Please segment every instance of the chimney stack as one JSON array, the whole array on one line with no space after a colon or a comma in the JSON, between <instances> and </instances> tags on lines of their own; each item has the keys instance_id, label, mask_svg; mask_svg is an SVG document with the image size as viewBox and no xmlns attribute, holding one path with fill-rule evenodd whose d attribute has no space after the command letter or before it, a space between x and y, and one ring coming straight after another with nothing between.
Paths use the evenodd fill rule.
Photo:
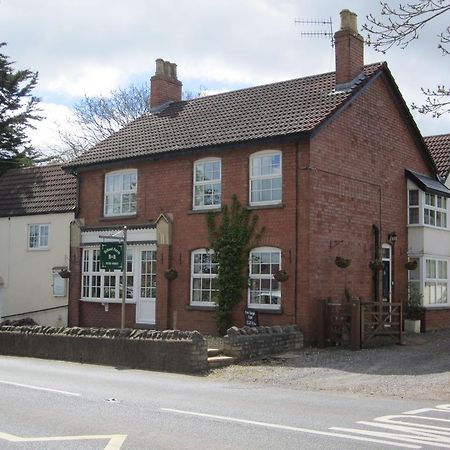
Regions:
<instances>
[{"instance_id":1,"label":"chimney stack","mask_svg":"<svg viewBox=\"0 0 450 450\"><path fill-rule=\"evenodd\" d=\"M335 46L336 68L336 90L343 89L351 86L351 82L362 73L364 65L364 38L358 33L357 24L357 15L347 9L340 11L341 21L341 29L335 33Z\"/></svg>"},{"instance_id":2,"label":"chimney stack","mask_svg":"<svg viewBox=\"0 0 450 450\"><path fill-rule=\"evenodd\" d=\"M156 61L156 67L155 74L151 79L151 92L149 101L151 110L171 101L181 101L182 93L182 83L177 78L177 65L163 60L159 58Z\"/></svg>"}]
</instances>

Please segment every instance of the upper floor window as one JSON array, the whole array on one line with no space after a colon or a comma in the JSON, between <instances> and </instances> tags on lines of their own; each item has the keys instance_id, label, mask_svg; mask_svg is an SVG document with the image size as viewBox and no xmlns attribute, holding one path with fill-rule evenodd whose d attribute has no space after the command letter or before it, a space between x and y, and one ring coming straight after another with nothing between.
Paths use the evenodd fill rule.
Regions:
<instances>
[{"instance_id":1,"label":"upper floor window","mask_svg":"<svg viewBox=\"0 0 450 450\"><path fill-rule=\"evenodd\" d=\"M419 190L415 189L416 190L409 190L408 193L408 223L411 224L419 224Z\"/></svg>"},{"instance_id":2,"label":"upper floor window","mask_svg":"<svg viewBox=\"0 0 450 450\"><path fill-rule=\"evenodd\" d=\"M191 261L191 305L211 306L215 305L218 298L217 276L218 270L218 265L215 258L214 252L204 249L200 249L192 252Z\"/></svg>"},{"instance_id":3,"label":"upper floor window","mask_svg":"<svg viewBox=\"0 0 450 450\"><path fill-rule=\"evenodd\" d=\"M194 165L193 202L194 209L221 207L221 159L206 159L197 161Z\"/></svg>"},{"instance_id":4,"label":"upper floor window","mask_svg":"<svg viewBox=\"0 0 450 450\"><path fill-rule=\"evenodd\" d=\"M113 172L105 175L105 191L104 212L105 216L114 216L136 214L136 208L137 176L137 170L125 170L127 171Z\"/></svg>"},{"instance_id":5,"label":"upper floor window","mask_svg":"<svg viewBox=\"0 0 450 450\"><path fill-rule=\"evenodd\" d=\"M447 199L444 197L429 193L425 193L424 220L424 224L440 227L447 228Z\"/></svg>"},{"instance_id":6,"label":"upper floor window","mask_svg":"<svg viewBox=\"0 0 450 450\"><path fill-rule=\"evenodd\" d=\"M447 198L445 197L415 189L408 189L408 225L426 225L441 228L447 228Z\"/></svg>"},{"instance_id":7,"label":"upper floor window","mask_svg":"<svg viewBox=\"0 0 450 450\"><path fill-rule=\"evenodd\" d=\"M37 250L44 250L48 249L49 237L49 224L29 224L28 227L28 249Z\"/></svg>"},{"instance_id":8,"label":"upper floor window","mask_svg":"<svg viewBox=\"0 0 450 450\"><path fill-rule=\"evenodd\" d=\"M249 272L250 284L248 294L248 298L249 306L263 308L279 308L281 304L281 289L280 282L274 279L273 275L281 268L281 253L280 249L268 247L254 248L250 253L249 268Z\"/></svg>"},{"instance_id":9,"label":"upper floor window","mask_svg":"<svg viewBox=\"0 0 450 450\"><path fill-rule=\"evenodd\" d=\"M253 154L250 158L250 204L253 205L275 204L281 202L282 196L282 154L278 151L265 151Z\"/></svg>"}]
</instances>

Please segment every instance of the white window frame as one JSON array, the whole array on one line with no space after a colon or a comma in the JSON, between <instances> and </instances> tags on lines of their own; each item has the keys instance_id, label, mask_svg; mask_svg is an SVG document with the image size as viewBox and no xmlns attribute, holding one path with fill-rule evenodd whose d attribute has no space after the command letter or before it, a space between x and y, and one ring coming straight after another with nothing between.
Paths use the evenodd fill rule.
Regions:
<instances>
[{"instance_id":1,"label":"white window frame","mask_svg":"<svg viewBox=\"0 0 450 450\"><path fill-rule=\"evenodd\" d=\"M273 274L276 270L272 270L271 266L270 273L266 274L257 273L253 273L253 269L252 258L255 253L278 253L278 270L281 270L282 266L282 254L281 249L273 247L259 247L251 250L249 256L249 277L248 300L248 307L254 309L261 309L280 310L282 301L281 284L280 282L274 279ZM268 280L270 284L270 289L267 294L272 298L274 292L278 293L279 298L278 303L263 304L252 302L252 280L259 280L260 284L263 279L267 283ZM279 289L275 290L274 291L273 286L278 286ZM263 292L260 288L258 292ZM272 266L272 262L269 265Z\"/></svg>"},{"instance_id":2,"label":"white window frame","mask_svg":"<svg viewBox=\"0 0 450 450\"><path fill-rule=\"evenodd\" d=\"M211 299L214 291L218 292L218 290L212 288L213 280L217 279L217 273L208 272L210 273L195 272L195 259L196 255L201 255L205 254L213 256L215 251L204 248L200 249L196 249L191 252L191 266L190 277L191 281L190 292L190 306L202 306L213 307L217 306L214 301L194 300L194 290L200 292L200 297L202 297L203 292L209 292L209 296ZM203 280L209 280L210 287L207 289L203 289ZM200 289L194 289L195 280L200 280ZM213 263L217 268L217 263Z\"/></svg>"},{"instance_id":3,"label":"white window frame","mask_svg":"<svg viewBox=\"0 0 450 450\"><path fill-rule=\"evenodd\" d=\"M221 167L221 158L206 158L195 161L193 168L193 210L212 209L221 208L222 187L221 176L222 172ZM210 180L197 180L197 171L200 166L207 164L213 164L215 163L219 163L219 178L214 178ZM213 203L209 205L204 203L205 197L205 190L207 185L213 185L219 187L219 201L216 203L214 203L214 196L212 193L212 199ZM197 203L197 199L196 192L197 188L202 189L202 202Z\"/></svg>"},{"instance_id":4,"label":"white window frame","mask_svg":"<svg viewBox=\"0 0 450 450\"><path fill-rule=\"evenodd\" d=\"M27 246L28 250L32 251L49 250L50 227L50 223L34 223L32 224L28 224L27 229ZM37 244L32 246L30 241L31 235L31 231L33 227L37 227ZM43 236L46 236L46 241L43 241ZM41 232L46 228L46 233Z\"/></svg>"},{"instance_id":5,"label":"white window frame","mask_svg":"<svg viewBox=\"0 0 450 450\"><path fill-rule=\"evenodd\" d=\"M431 308L436 307L449 306L448 289L448 276L449 260L444 259L425 257L424 261L423 296L423 303L425 307L429 307ZM433 263L434 267L433 271L429 271L428 268ZM438 296L440 299L443 295L446 301L438 301ZM442 273L445 266L445 273L443 276Z\"/></svg>"},{"instance_id":6,"label":"white window frame","mask_svg":"<svg viewBox=\"0 0 450 450\"><path fill-rule=\"evenodd\" d=\"M421 223L421 206L420 208L421 200L421 196L422 192L420 189L416 188L414 189L408 189L408 199L407 197L408 205L408 225L420 225ZM410 220L410 211L413 210L417 210L417 222L413 224ZM410 203L410 193L412 192L417 192L417 205L413 204Z\"/></svg>"},{"instance_id":7,"label":"white window frame","mask_svg":"<svg viewBox=\"0 0 450 450\"><path fill-rule=\"evenodd\" d=\"M249 203L251 206L264 205L270 205L279 204L282 202L283 192L283 177L282 152L278 150L266 150L257 152L250 155L249 162ZM280 179L280 199L264 200L252 200L253 186L254 182L263 181L269 180L272 184L275 179ZM273 173L266 175L253 173L253 164L254 160L270 156L279 156L280 160L280 165L279 174L273 174ZM279 189L273 189L273 185L270 191L272 194L272 198L274 190L275 191Z\"/></svg>"},{"instance_id":8,"label":"white window frame","mask_svg":"<svg viewBox=\"0 0 450 450\"><path fill-rule=\"evenodd\" d=\"M447 197L432 193L426 192L411 184L411 187L408 188L408 192L407 203L408 203L407 220L408 226L412 227L423 226L431 228L444 229L449 229L449 207L450 201ZM418 205L412 205L410 202L410 191L418 191ZM411 223L410 218L410 212L413 208L418 210L418 223ZM437 225L437 218L441 217L441 225ZM445 207L439 207L437 203L444 203ZM434 224L432 223L431 218L433 218ZM430 201L426 202L428 198ZM435 203L433 204L427 204L429 203ZM428 216L431 219L427 219ZM444 223L442 226L442 220Z\"/></svg>"},{"instance_id":9,"label":"white window frame","mask_svg":"<svg viewBox=\"0 0 450 450\"><path fill-rule=\"evenodd\" d=\"M82 257L81 289L80 296L81 300L85 301L107 303L120 303L122 299L122 270L106 271L100 268L99 254L100 250L98 246L83 248ZM127 250L127 294L126 303L135 303L138 298L153 298L151 297L144 297L141 295L145 289L150 290L150 295L156 295L156 272L157 268L156 249L142 246L129 246ZM153 259L147 260L151 262L151 271L143 273L141 269L143 251L148 251L153 252ZM110 297L105 295L106 291L110 286L114 291L114 296ZM150 280L151 285L142 286L142 276L145 276L145 284ZM98 257L94 263L94 251ZM94 292L94 289L99 292L97 296ZM111 285L105 283L111 281Z\"/></svg>"},{"instance_id":10,"label":"white window frame","mask_svg":"<svg viewBox=\"0 0 450 450\"><path fill-rule=\"evenodd\" d=\"M129 169L117 171L109 172L105 174L104 183L104 217L126 216L135 215L137 211L137 196L138 178L138 174L136 169ZM120 213L108 212L107 203L108 197L116 195L120 196ZM108 179L111 178L116 177L120 175L120 182L121 188L117 191L108 191ZM135 198L134 205L134 211L124 211L124 196L133 194ZM123 185L124 177L128 175L135 175L135 189L123 189Z\"/></svg>"},{"instance_id":11,"label":"white window frame","mask_svg":"<svg viewBox=\"0 0 450 450\"><path fill-rule=\"evenodd\" d=\"M446 229L448 225L447 198L436 194L424 192L424 198L423 215L424 225L427 226ZM438 225L437 222L439 216L445 220L445 224ZM427 217L434 218L434 223L426 223ZM438 204L443 202L446 205L443 207L438 206ZM431 203L426 202L429 197Z\"/></svg>"}]
</instances>

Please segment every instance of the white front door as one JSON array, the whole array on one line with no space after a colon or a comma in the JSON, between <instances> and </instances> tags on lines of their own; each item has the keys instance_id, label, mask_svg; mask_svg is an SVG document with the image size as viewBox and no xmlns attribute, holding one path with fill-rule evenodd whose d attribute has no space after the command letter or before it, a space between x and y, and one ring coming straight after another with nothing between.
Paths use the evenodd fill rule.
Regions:
<instances>
[{"instance_id":1,"label":"white front door","mask_svg":"<svg viewBox=\"0 0 450 450\"><path fill-rule=\"evenodd\" d=\"M138 279L136 285L137 290L136 295L136 323L141 324L150 324L152 325L156 323L155 311L156 301L156 250L144 250L140 249L137 261L137 266L136 275Z\"/></svg>"}]
</instances>

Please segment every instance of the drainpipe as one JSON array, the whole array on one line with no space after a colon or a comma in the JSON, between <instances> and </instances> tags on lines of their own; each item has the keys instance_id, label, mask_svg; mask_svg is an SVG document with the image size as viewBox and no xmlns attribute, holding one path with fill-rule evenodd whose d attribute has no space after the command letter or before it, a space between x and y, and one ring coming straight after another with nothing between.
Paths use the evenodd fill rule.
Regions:
<instances>
[{"instance_id":1,"label":"drainpipe","mask_svg":"<svg viewBox=\"0 0 450 450\"><path fill-rule=\"evenodd\" d=\"M374 240L374 259L376 260L380 259L380 231L377 225L373 224L372 228L373 232ZM379 281L380 279L378 270L373 271L374 294L375 301L380 301L380 290Z\"/></svg>"}]
</instances>

